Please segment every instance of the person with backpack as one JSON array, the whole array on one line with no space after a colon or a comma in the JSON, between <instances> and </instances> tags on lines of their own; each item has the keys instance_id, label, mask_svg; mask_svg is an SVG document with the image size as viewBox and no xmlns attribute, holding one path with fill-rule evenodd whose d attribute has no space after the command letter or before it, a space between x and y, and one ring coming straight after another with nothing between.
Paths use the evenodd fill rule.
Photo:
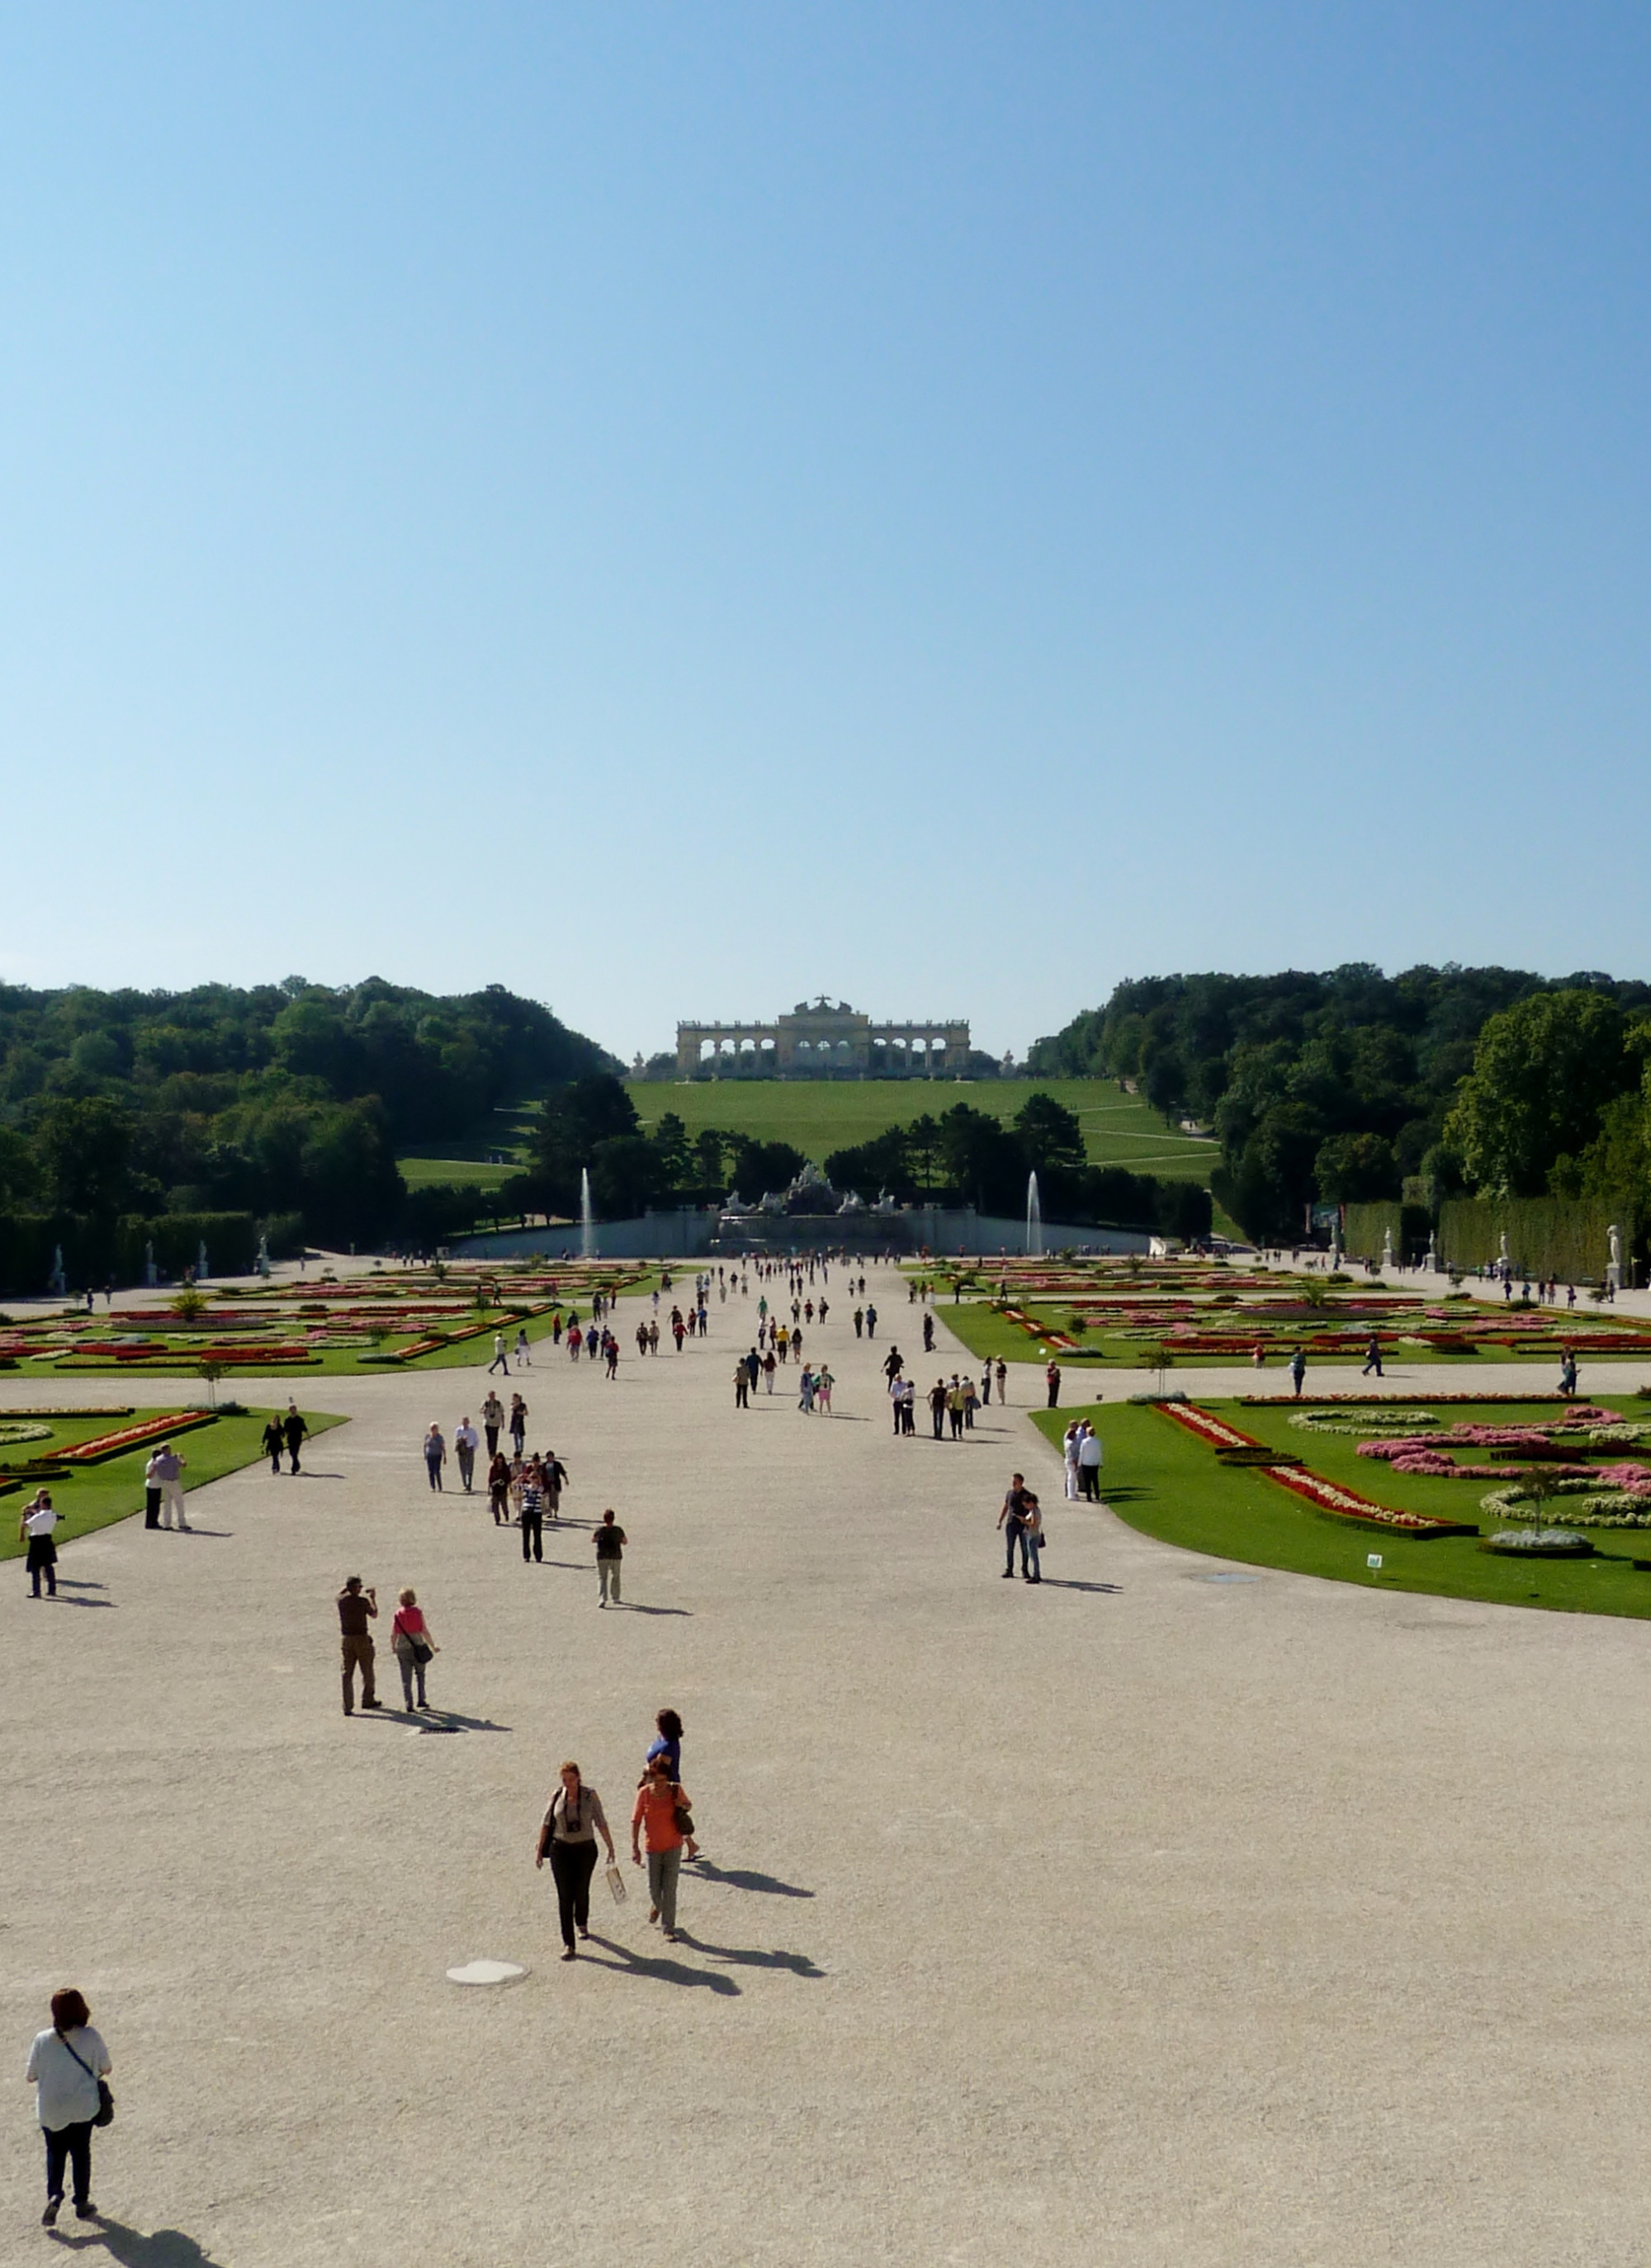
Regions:
<instances>
[{"instance_id":1,"label":"person with backpack","mask_svg":"<svg viewBox=\"0 0 1651 2268\"><path fill-rule=\"evenodd\" d=\"M541 1869L549 1856L556 1889L564 1961L576 1958L575 1931L581 1939L589 1937L589 1892L596 1860L598 1831L606 1845L609 1867L617 1864L615 1851L598 1792L583 1782L579 1764L569 1760L559 1767L560 1786L554 1793L542 1822L535 1864Z\"/></svg>"},{"instance_id":2,"label":"person with backpack","mask_svg":"<svg viewBox=\"0 0 1651 2268\"><path fill-rule=\"evenodd\" d=\"M92 2126L112 2124L114 2102L101 2080L113 2069L106 2043L90 2023L90 2011L80 1991L70 1986L53 1994L50 2004L52 2028L37 2035L32 2045L25 2077L36 2087L36 2115L45 2138L47 2165L47 2201L41 2225L54 2227L63 2203L65 2164L72 2170L75 2216L85 2221L98 2217L91 2196L91 2136Z\"/></svg>"}]
</instances>

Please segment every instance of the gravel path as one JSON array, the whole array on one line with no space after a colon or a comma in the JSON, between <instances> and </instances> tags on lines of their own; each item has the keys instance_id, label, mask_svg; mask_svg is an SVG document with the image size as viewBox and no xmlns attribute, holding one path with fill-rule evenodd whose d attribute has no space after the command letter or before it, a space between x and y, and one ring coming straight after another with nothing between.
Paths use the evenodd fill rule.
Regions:
<instances>
[{"instance_id":1,"label":"gravel path","mask_svg":"<svg viewBox=\"0 0 1651 2268\"><path fill-rule=\"evenodd\" d=\"M725 2264L1613 2264L1643 2259L1641 1911L1647 1864L1646 1627L1388 1594L1201 1561L1059 1500L1058 1466L1019 1410L988 1411L962 1445L892 1441L878 1366L889 1337L921 1344L903 1291L877 1270L885 1329L857 1345L836 1280L830 1329L805 1336L839 1374L837 1416L805 1419L789 1391L733 1410L736 1317L715 1305L707 1344L622 1364L616 1385L547 1351L524 1380L534 1443L556 1447L574 1483L537 1568L475 1499L425 1488L418 1437L481 1403L481 1373L315 1382L317 1403L350 1414L297 1481L254 1469L190 1498L193 1536L122 1525L64 1551L61 1603L32 1605L18 1564L0 1594L13 1730L4 1760L4 1992L18 2071L55 1984L80 1982L114 2055L118 2123L96 2146L108 2257L129 2268L634 2263L658 2252ZM561 1757L580 1760L621 1836L654 1708L671 1702L688 1721L684 1770L710 1864L684 1873L680 1946L661 1943L637 1886L616 1911L598 1880L590 1957L561 1964L550 1877L531 1866L537 1821ZM417 1587L442 1647L430 1685L456 1732L340 1712L332 1594L345 1573ZM1014 1464L1040 1477L1051 1527L1044 1599L999 1578L997 1505ZM0 2208L0 2261L42 2257L39 2139L18 2085ZM598 1611L588 1522L611 1503L630 1534L623 1610ZM526 1963L518 1984L462 1991L444 1972L478 1955ZM107 1384L5 1382L0 1403L108 1399Z\"/></svg>"}]
</instances>

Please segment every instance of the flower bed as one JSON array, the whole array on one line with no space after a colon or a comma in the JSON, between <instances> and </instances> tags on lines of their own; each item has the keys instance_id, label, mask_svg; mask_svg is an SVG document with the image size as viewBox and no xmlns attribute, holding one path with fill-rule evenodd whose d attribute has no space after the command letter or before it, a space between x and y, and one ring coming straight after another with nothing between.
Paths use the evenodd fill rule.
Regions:
<instances>
[{"instance_id":1,"label":"flower bed","mask_svg":"<svg viewBox=\"0 0 1651 2268\"><path fill-rule=\"evenodd\" d=\"M147 1419L137 1425L95 1437L55 1453L53 1462L77 1466L96 1463L128 1452L150 1441L167 1439L175 1434L216 1422L216 1411L193 1411Z\"/></svg>"},{"instance_id":2,"label":"flower bed","mask_svg":"<svg viewBox=\"0 0 1651 2268\"><path fill-rule=\"evenodd\" d=\"M1264 1469L1268 1478L1295 1494L1328 1516L1367 1527L1377 1527L1403 1533L1424 1540L1449 1535L1476 1535L1479 1531L1475 1524L1441 1521L1431 1516L1380 1505L1301 1467L1271 1466Z\"/></svg>"},{"instance_id":3,"label":"flower bed","mask_svg":"<svg viewBox=\"0 0 1651 2268\"><path fill-rule=\"evenodd\" d=\"M1339 1412L1315 1409L1292 1412L1288 1422L1293 1427L1313 1433L1340 1434L1352 1436L1395 1431L1411 1431L1418 1426L1434 1424L1432 1411L1385 1406L1371 1410L1361 1418L1350 1421Z\"/></svg>"},{"instance_id":4,"label":"flower bed","mask_svg":"<svg viewBox=\"0 0 1651 2268\"><path fill-rule=\"evenodd\" d=\"M1607 1473L1558 1481L1556 1492L1565 1498L1565 1518L1582 1527L1625 1528L1651 1528L1651 1473L1642 1467L1606 1469L1625 1475L1631 1472L1644 1478L1602 1489L1598 1484ZM1489 1491L1481 1499L1481 1508L1501 1520L1517 1516L1519 1506L1537 1501L1522 1483Z\"/></svg>"},{"instance_id":5,"label":"flower bed","mask_svg":"<svg viewBox=\"0 0 1651 2268\"><path fill-rule=\"evenodd\" d=\"M1166 1417L1218 1449L1263 1449L1266 1446L1214 1417L1210 1411L1192 1403L1160 1402L1153 1404Z\"/></svg>"}]
</instances>

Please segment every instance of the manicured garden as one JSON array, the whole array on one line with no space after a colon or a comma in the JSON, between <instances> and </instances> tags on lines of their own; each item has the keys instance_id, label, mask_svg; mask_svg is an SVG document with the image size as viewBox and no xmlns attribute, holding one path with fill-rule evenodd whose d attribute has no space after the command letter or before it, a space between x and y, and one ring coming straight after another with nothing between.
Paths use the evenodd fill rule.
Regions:
<instances>
[{"instance_id":1,"label":"manicured garden","mask_svg":"<svg viewBox=\"0 0 1651 2268\"><path fill-rule=\"evenodd\" d=\"M1072 1417L1089 1417L1104 1441L1103 1496L1120 1519L1163 1542L1221 1558L1375 1587L1524 1606L1651 1617L1651 1528L1597 1524L1616 1519L1651 1519L1651 1410L1631 1398L1610 1397L1581 1407L1539 1395L1527 1401L1429 1399L1425 1393L1399 1401L1287 1403L1212 1398L1186 1405L1100 1403L1034 1414L1038 1428L1057 1446ZM1484 1547L1501 1533L1525 1532L1550 1521L1574 1528L1592 1549L1582 1557L1502 1556ZM1045 1507L1056 1528L1063 1509L1047 1488ZM1555 1479L1575 1481L1575 1493L1554 1492Z\"/></svg>"},{"instance_id":2,"label":"manicured garden","mask_svg":"<svg viewBox=\"0 0 1651 2268\"><path fill-rule=\"evenodd\" d=\"M262 1456L262 1432L271 1411L266 1408L211 1411L195 1407L131 1408L114 1405L70 1411L44 1403L0 1412L0 1557L18 1557L25 1549L18 1533L22 1508L41 1483L49 1487L62 1521L55 1534L59 1543L143 1512L144 1469L158 1440L171 1439L185 1463L185 1491L249 1465ZM313 1436L346 1421L339 1417L306 1409L302 1411Z\"/></svg>"},{"instance_id":3,"label":"manicured garden","mask_svg":"<svg viewBox=\"0 0 1651 2268\"><path fill-rule=\"evenodd\" d=\"M613 1263L563 1263L556 1268L470 1263L257 1289L184 1291L166 1304L87 1311L77 1305L19 1320L0 1320L0 1369L38 1376L129 1373L222 1378L242 1374L358 1374L387 1368L458 1366L485 1359L496 1330L512 1342L524 1329L530 1344L553 1332L558 1317L589 1319L591 1295L649 1288L658 1274Z\"/></svg>"},{"instance_id":4,"label":"manicured garden","mask_svg":"<svg viewBox=\"0 0 1651 2268\"><path fill-rule=\"evenodd\" d=\"M1310 1363L1361 1361L1374 1336L1386 1361L1428 1366L1528 1359L1554 1363L1570 1348L1580 1360L1651 1353L1651 1322L1592 1302L1574 1309L1452 1293L1441 1300L1377 1280L1256 1272L1190 1259L1163 1263L1105 1260L986 1262L954 1275L946 1264L914 1265L908 1273L930 1277L936 1311L976 1356L998 1359L1156 1367L1161 1350L1172 1366L1282 1368L1299 1345Z\"/></svg>"}]
</instances>

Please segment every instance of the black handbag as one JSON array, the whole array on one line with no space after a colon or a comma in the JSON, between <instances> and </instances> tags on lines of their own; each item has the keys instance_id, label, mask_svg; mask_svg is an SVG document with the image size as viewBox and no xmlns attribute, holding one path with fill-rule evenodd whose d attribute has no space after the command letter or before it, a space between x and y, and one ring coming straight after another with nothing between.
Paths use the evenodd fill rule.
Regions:
<instances>
[{"instance_id":1,"label":"black handbag","mask_svg":"<svg viewBox=\"0 0 1651 2268\"><path fill-rule=\"evenodd\" d=\"M70 2045L64 2035L60 2032L58 2036L71 2057L88 2076L93 2078L98 2091L99 2109L91 2124L98 2127L107 2127L113 2123L114 2112L114 2100L106 2080L95 2073Z\"/></svg>"}]
</instances>

